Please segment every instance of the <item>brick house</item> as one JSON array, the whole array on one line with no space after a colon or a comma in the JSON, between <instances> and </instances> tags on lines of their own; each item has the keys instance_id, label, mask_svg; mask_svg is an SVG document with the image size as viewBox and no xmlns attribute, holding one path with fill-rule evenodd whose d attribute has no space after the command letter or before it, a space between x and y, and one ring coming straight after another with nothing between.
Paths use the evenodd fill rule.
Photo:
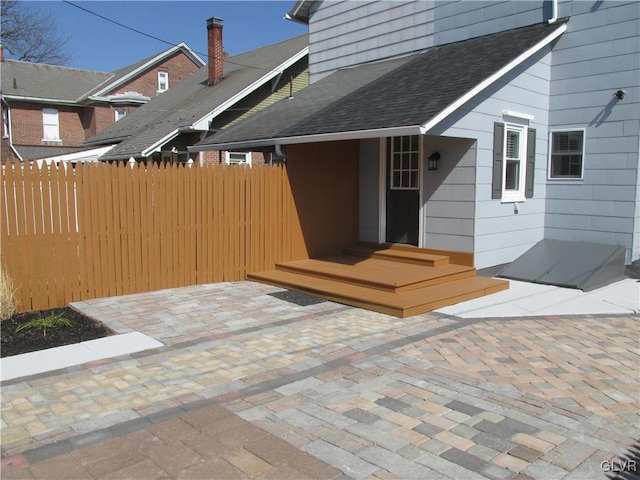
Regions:
<instances>
[{"instance_id":1,"label":"brick house","mask_svg":"<svg viewBox=\"0 0 640 480\"><path fill-rule=\"evenodd\" d=\"M96 159L83 145L84 141L128 114L154 97L170 88L205 64L186 44L182 43L113 73L92 71L5 59L0 52L2 80L2 162L8 162L35 160L74 154L76 159Z\"/></svg>"},{"instance_id":2,"label":"brick house","mask_svg":"<svg viewBox=\"0 0 640 480\"><path fill-rule=\"evenodd\" d=\"M270 152L266 155L260 149L213 152L189 153L188 147L280 100L289 98L308 85L308 39L306 34L230 57L223 51L223 20L211 17L207 22L208 66L199 69L165 94L152 100L121 121L100 132L85 142L86 147L97 148L115 145L111 149L100 155L98 160L109 161L130 161L164 163L184 163L191 160L200 163L219 163L252 165L270 162L274 156Z\"/></svg>"}]
</instances>

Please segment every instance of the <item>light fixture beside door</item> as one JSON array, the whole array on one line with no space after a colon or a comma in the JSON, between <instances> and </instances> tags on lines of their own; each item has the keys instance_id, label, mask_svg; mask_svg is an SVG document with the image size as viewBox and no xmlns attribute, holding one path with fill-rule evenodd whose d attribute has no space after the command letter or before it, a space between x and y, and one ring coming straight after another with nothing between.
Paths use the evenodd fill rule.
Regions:
<instances>
[{"instance_id":1,"label":"light fixture beside door","mask_svg":"<svg viewBox=\"0 0 640 480\"><path fill-rule=\"evenodd\" d=\"M440 156L439 152L433 152L428 158L428 170L438 170L438 166L440 158Z\"/></svg>"}]
</instances>

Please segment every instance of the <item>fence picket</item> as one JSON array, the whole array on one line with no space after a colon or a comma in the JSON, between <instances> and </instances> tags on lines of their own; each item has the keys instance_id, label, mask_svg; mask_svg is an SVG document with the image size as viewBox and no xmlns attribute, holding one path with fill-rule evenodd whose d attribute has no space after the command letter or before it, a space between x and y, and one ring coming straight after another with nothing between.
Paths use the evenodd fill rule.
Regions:
<instances>
[{"instance_id":1,"label":"fence picket","mask_svg":"<svg viewBox=\"0 0 640 480\"><path fill-rule=\"evenodd\" d=\"M297 245L293 245L297 220L285 168L280 166L245 168L224 165L180 166L88 164L75 167L4 166L0 178L0 211L1 215L0 252L3 266L13 279L21 311L57 307L72 301L202 283L243 280L247 273L275 268L275 262L288 259Z\"/></svg>"}]
</instances>

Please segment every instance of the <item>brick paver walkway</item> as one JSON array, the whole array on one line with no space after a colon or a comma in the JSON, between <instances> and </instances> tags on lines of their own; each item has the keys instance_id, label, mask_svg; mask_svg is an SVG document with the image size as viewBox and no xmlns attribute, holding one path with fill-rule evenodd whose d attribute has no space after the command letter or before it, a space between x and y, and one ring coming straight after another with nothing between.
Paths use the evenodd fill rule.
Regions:
<instances>
[{"instance_id":1,"label":"brick paver walkway","mask_svg":"<svg viewBox=\"0 0 640 480\"><path fill-rule=\"evenodd\" d=\"M612 470L630 466L640 448L640 325L638 316L614 316L464 320L433 313L402 319L326 302L301 307L272 295L282 290L246 281L176 289L77 303L77 307L123 333L136 329L166 344L162 348L2 384L2 428L3 478L487 478L495 479L612 478Z\"/></svg>"}]
</instances>

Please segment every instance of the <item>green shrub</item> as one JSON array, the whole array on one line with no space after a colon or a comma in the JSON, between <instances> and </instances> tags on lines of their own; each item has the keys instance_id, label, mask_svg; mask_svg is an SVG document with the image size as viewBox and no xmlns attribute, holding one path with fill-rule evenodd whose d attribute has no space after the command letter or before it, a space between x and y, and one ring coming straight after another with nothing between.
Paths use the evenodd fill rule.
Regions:
<instances>
[{"instance_id":1,"label":"green shrub","mask_svg":"<svg viewBox=\"0 0 640 480\"><path fill-rule=\"evenodd\" d=\"M47 329L51 329L63 326L67 326L68 327L72 326L72 321L68 319L61 315L51 315L46 317L37 318L23 324L17 327L15 331L17 333L25 329L38 329L42 328L43 332L43 337L46 338Z\"/></svg>"}]
</instances>

